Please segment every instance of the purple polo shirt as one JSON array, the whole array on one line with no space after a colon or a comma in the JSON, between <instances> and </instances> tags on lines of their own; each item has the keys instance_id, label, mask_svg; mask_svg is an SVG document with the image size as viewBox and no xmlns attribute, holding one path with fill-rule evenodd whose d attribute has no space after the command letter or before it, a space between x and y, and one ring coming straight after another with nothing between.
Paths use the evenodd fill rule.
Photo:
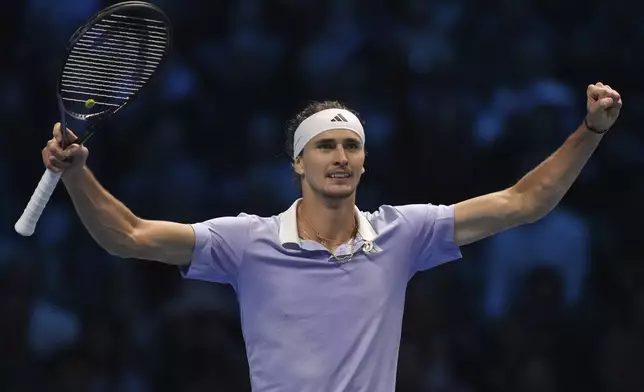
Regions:
<instances>
[{"instance_id":1,"label":"purple polo shirt","mask_svg":"<svg viewBox=\"0 0 644 392\"><path fill-rule=\"evenodd\" d=\"M454 206L424 204L395 206L384 205L372 213L357 211L358 217L358 235L352 259L338 262L328 250L317 242L299 239L296 220L297 200L286 212L268 218L245 214L234 217L223 217L192 225L197 237L191 265L181 268L183 276L194 279L231 284L237 293L240 307L242 329L249 363L251 383L253 392L393 392L395 388L398 355L407 283L415 273L461 257L460 251L454 242ZM352 247L350 242L337 248L336 256L351 254Z\"/></svg>"}]
</instances>

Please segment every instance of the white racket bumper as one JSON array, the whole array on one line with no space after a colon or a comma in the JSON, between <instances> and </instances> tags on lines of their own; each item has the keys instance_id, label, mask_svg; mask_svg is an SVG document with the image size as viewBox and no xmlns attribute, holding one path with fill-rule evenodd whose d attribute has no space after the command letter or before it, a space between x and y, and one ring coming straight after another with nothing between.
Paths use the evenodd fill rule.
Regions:
<instances>
[{"instance_id":1,"label":"white racket bumper","mask_svg":"<svg viewBox=\"0 0 644 392\"><path fill-rule=\"evenodd\" d=\"M22 215L16 223L14 227L17 233L24 236L31 236L34 232L38 221L54 190L61 177L61 173L57 173L47 169L43 175Z\"/></svg>"}]
</instances>

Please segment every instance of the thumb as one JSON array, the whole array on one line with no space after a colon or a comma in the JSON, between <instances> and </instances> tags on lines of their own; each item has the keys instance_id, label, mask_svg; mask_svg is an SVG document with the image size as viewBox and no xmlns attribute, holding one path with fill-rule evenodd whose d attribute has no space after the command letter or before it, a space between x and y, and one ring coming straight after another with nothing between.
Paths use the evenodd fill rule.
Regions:
<instances>
[{"instance_id":1,"label":"thumb","mask_svg":"<svg viewBox=\"0 0 644 392\"><path fill-rule=\"evenodd\" d=\"M598 107L604 109L608 108L608 107L612 106L613 102L613 99L610 97L606 97L601 99L598 101Z\"/></svg>"},{"instance_id":2,"label":"thumb","mask_svg":"<svg viewBox=\"0 0 644 392\"><path fill-rule=\"evenodd\" d=\"M59 143L61 142L62 136L61 130L61 126L60 122L59 122L54 125L52 134L53 134L54 139Z\"/></svg>"},{"instance_id":3,"label":"thumb","mask_svg":"<svg viewBox=\"0 0 644 392\"><path fill-rule=\"evenodd\" d=\"M68 158L76 154L81 150L82 146L78 144L71 144L69 147L64 150L64 153L67 158Z\"/></svg>"},{"instance_id":4,"label":"thumb","mask_svg":"<svg viewBox=\"0 0 644 392\"><path fill-rule=\"evenodd\" d=\"M73 142L79 138L68 128L67 129L67 136L68 142Z\"/></svg>"}]
</instances>

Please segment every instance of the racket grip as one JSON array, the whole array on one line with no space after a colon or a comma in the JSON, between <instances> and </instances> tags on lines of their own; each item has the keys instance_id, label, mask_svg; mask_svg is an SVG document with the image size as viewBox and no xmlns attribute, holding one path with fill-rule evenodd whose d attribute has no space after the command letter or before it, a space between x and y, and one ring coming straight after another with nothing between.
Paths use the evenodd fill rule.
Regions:
<instances>
[{"instance_id":1,"label":"racket grip","mask_svg":"<svg viewBox=\"0 0 644 392\"><path fill-rule=\"evenodd\" d=\"M18 234L25 236L31 236L35 230L38 221L55 188L61 177L61 173L57 173L48 169L44 173L22 215L15 224L14 228Z\"/></svg>"}]
</instances>

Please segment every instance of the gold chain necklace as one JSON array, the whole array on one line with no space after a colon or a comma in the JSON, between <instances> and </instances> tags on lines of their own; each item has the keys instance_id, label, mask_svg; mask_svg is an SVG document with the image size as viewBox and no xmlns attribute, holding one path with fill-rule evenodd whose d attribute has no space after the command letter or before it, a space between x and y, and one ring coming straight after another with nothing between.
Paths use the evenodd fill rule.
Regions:
<instances>
[{"instance_id":1,"label":"gold chain necklace","mask_svg":"<svg viewBox=\"0 0 644 392\"><path fill-rule=\"evenodd\" d=\"M354 255L355 251L355 247L356 239L354 235L352 242L351 240L350 255L340 256L335 255L335 253L331 252L332 256L336 261L340 261L341 262L351 260ZM302 230L306 236L307 238L304 239L308 239L313 240L312 236L308 233L306 229L302 228ZM321 243L330 250L326 244L323 240L320 240Z\"/></svg>"},{"instance_id":2,"label":"gold chain necklace","mask_svg":"<svg viewBox=\"0 0 644 392\"><path fill-rule=\"evenodd\" d=\"M334 252L332 252L332 257L338 261L346 261L352 259L355 251L356 235L356 231L357 225L354 217L354 224L351 237L348 239L353 239L351 242L350 254L345 256L340 257L336 256ZM298 212L300 212L308 224L312 229L314 231L319 242L328 249L330 244L333 244L333 240L325 238L318 233L313 226L309 220L307 215L301 210L301 203L298 207ZM308 232L304 227L300 227L308 239L313 240L312 236ZM340 241L340 245L345 242Z\"/></svg>"}]
</instances>

